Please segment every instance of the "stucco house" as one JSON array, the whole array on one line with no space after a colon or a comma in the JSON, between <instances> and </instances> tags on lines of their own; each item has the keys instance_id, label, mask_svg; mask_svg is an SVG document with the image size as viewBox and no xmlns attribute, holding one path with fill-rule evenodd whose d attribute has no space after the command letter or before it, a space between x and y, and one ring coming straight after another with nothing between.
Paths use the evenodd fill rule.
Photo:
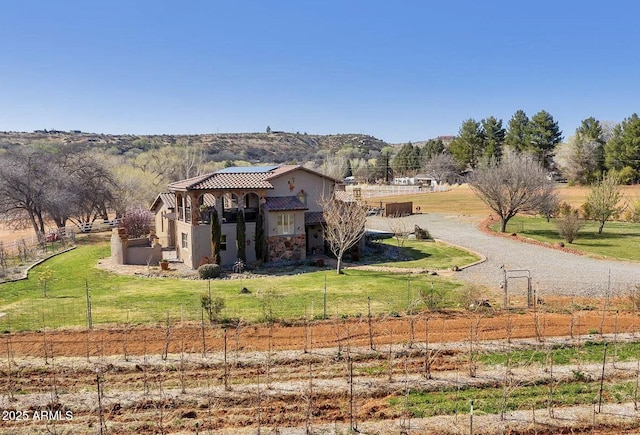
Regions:
<instances>
[{"instance_id":1,"label":"stucco house","mask_svg":"<svg viewBox=\"0 0 640 435\"><path fill-rule=\"evenodd\" d=\"M168 192L163 192L158 195L150 208L151 212L154 214L155 234L160 244L164 247L172 249L176 247L175 226L174 222L176 217L175 208L175 194Z\"/></svg>"},{"instance_id":2,"label":"stucco house","mask_svg":"<svg viewBox=\"0 0 640 435\"><path fill-rule=\"evenodd\" d=\"M323 219L320 201L322 197L332 197L337 180L298 165L283 165L279 166L233 167L169 184L168 191L159 195L150 209L155 213L156 234L163 246L175 247L177 257L195 270L207 258L212 258L210 214L216 212L221 223L221 265L231 266L237 259L236 226L239 211L243 210L246 226L246 258L248 262L256 261L255 244L256 220L262 207L267 246L267 261L302 260L309 254L324 252Z\"/></svg>"}]
</instances>

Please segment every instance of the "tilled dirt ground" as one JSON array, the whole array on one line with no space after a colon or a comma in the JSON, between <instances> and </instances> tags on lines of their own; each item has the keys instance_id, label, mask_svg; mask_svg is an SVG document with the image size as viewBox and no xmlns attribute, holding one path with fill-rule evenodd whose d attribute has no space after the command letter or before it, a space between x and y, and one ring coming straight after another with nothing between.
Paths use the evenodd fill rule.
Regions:
<instances>
[{"instance_id":1,"label":"tilled dirt ground","mask_svg":"<svg viewBox=\"0 0 640 435\"><path fill-rule=\"evenodd\" d=\"M215 326L193 325L75 330L47 330L38 332L5 334L0 340L0 419L0 433L12 434L51 433L347 433L353 427L364 433L470 433L469 402L461 399L457 415L412 419L402 405L407 390L439 391L444 388L473 386L498 388L515 379L522 385L546 383L550 377L545 367L536 364L513 368L506 377L504 368L478 366L475 376L468 375L477 355L519 346L543 349L551 344L578 345L588 340L614 340L633 339L640 323L635 312L609 311L565 313L536 312L506 313L422 313L401 318L341 319L293 325L239 325L225 329ZM597 414L590 405L554 409L554 419L547 410L524 409L507 413L502 419L495 415L475 415L473 433L615 433L636 430L638 417L633 405L607 400ZM554 368L555 381L573 378L577 369L587 379L599 379L600 365L574 364ZM636 380L636 362L620 363L607 369L606 380Z\"/></svg>"},{"instance_id":2,"label":"tilled dirt ground","mask_svg":"<svg viewBox=\"0 0 640 435\"><path fill-rule=\"evenodd\" d=\"M430 342L460 342L468 339L472 328L477 329L478 340L502 339L508 335L512 338L547 337L598 332L632 332L640 326L640 319L636 313L611 309L605 311L593 309L570 314L565 313L522 311L515 313L476 312L422 313L410 317L362 318L310 322L306 324L301 321L291 326L276 324L270 326L242 324L226 328L229 343L233 342L239 351L290 350L302 350L306 348L333 348L347 345L358 346L393 344L410 341L412 334L414 342L424 340L424 331L428 328ZM222 349L224 329L220 327L196 324L186 324L182 326L160 327L117 327L88 330L58 330L7 334L5 339L10 338L13 356L44 356L44 342L50 356L76 356L151 355L163 352L175 353L183 350L188 353L203 353Z\"/></svg>"}]
</instances>

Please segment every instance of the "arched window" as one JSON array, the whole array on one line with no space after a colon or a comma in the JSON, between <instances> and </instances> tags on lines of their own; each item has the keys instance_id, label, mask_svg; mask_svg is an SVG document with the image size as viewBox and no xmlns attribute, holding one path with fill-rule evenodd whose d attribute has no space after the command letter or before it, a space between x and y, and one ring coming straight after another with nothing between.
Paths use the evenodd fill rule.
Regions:
<instances>
[{"instance_id":1,"label":"arched window","mask_svg":"<svg viewBox=\"0 0 640 435\"><path fill-rule=\"evenodd\" d=\"M245 204L245 208L257 209L259 206L259 197L257 194L253 193L247 193L244 198Z\"/></svg>"},{"instance_id":2,"label":"arched window","mask_svg":"<svg viewBox=\"0 0 640 435\"><path fill-rule=\"evenodd\" d=\"M238 198L236 194L230 193L225 193L223 197L223 223L228 223L237 222L238 208Z\"/></svg>"},{"instance_id":3,"label":"arched window","mask_svg":"<svg viewBox=\"0 0 640 435\"><path fill-rule=\"evenodd\" d=\"M230 193L226 193L224 196L224 208L227 209L237 209L238 207L238 198L236 194Z\"/></svg>"}]
</instances>

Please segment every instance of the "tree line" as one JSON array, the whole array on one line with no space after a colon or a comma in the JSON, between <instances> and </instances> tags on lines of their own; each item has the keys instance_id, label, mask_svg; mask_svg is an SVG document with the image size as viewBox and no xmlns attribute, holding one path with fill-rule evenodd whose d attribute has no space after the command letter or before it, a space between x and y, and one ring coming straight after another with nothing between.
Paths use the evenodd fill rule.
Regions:
<instances>
[{"instance_id":1,"label":"tree line","mask_svg":"<svg viewBox=\"0 0 640 435\"><path fill-rule=\"evenodd\" d=\"M616 175L623 185L640 182L640 118L635 113L618 124L598 120L593 117L585 118L564 144L562 133L552 114L542 110L529 118L523 110L517 110L504 128L502 119L491 116L479 121L472 118L463 121L454 139L446 145L439 139L432 139L421 147L408 143L386 156L382 155L381 160L373 167L384 168L386 159L391 163L387 166L392 176L413 176L420 172L439 181L456 174L471 172L482 162L493 160L499 161L511 151L530 155L549 173L575 184L589 185L603 178L605 174ZM383 169L379 169L372 174L382 180Z\"/></svg>"},{"instance_id":2,"label":"tree line","mask_svg":"<svg viewBox=\"0 0 640 435\"><path fill-rule=\"evenodd\" d=\"M159 192L166 189L168 183L200 174L216 167L202 160L202 149L185 145L154 150L138 155L134 158L109 154L95 150L88 150L81 145L49 142L38 142L30 144L10 147L0 153L0 218L12 228L32 227L36 234L43 234L51 223L60 228L70 223L78 225L112 217L122 217L128 208L138 206L148 207Z\"/></svg>"},{"instance_id":3,"label":"tree line","mask_svg":"<svg viewBox=\"0 0 640 435\"><path fill-rule=\"evenodd\" d=\"M551 114L542 110L530 117L523 111L518 109L504 127L502 119L490 116L479 121L472 118L462 122L457 135L452 140L439 138L429 140L419 146L408 143L398 148L387 146L377 150L369 149L356 142L346 143L337 151L319 150L312 161L296 162L337 178L353 176L360 182L392 182L394 177L424 174L439 183L463 180L462 175L476 170L483 162L500 161L511 153L523 153L530 156L542 166L546 173L564 177L571 183L591 184L609 174L626 184L640 182L640 119L636 113L616 125L590 117L585 119L564 144L562 132ZM164 190L168 183L234 165L251 165L248 161L233 160L213 161L204 143L181 139L171 146L157 147L138 153L117 154L80 144L40 140L26 145L7 145L0 148L0 218L13 225L32 226L37 233L44 233L47 221L61 227L69 222L80 224L107 217L109 212L121 217L128 206L136 205L149 206L158 193Z\"/></svg>"}]
</instances>

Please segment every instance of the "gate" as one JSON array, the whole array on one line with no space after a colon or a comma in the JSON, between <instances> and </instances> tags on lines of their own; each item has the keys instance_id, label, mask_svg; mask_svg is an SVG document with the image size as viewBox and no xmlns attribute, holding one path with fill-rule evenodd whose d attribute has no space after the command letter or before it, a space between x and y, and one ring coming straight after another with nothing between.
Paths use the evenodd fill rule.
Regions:
<instances>
[{"instance_id":1,"label":"gate","mask_svg":"<svg viewBox=\"0 0 640 435\"><path fill-rule=\"evenodd\" d=\"M526 290L527 308L532 308L535 303L535 295L533 294L531 276L530 270L522 269L509 270L503 269L504 274L503 287L504 293L503 298L503 303L504 309L515 308L517 307L510 307L509 298L509 282L513 282L517 280L524 280L526 285Z\"/></svg>"}]
</instances>

